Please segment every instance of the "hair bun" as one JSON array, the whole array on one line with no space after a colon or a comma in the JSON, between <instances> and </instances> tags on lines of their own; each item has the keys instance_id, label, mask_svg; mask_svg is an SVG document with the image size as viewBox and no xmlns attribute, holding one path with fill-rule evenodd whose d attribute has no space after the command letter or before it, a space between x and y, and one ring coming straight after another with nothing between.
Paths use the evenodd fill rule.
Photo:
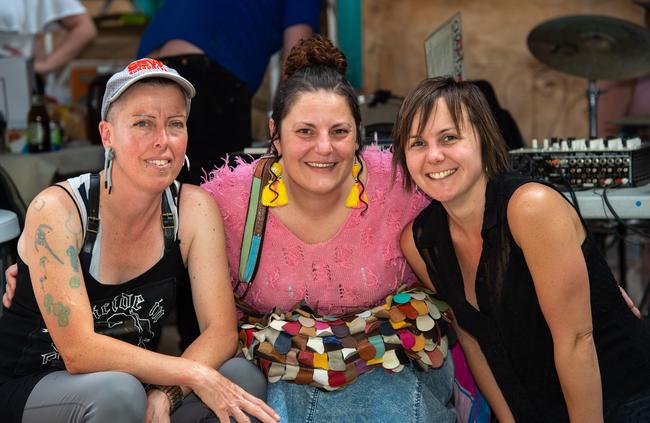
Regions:
<instances>
[{"instance_id":1,"label":"hair bun","mask_svg":"<svg viewBox=\"0 0 650 423\"><path fill-rule=\"evenodd\" d=\"M320 35L316 35L307 39L301 39L291 50L285 62L284 74L287 79L299 70L310 67L323 66L332 68L344 76L347 68L347 61L343 52L333 45L330 40Z\"/></svg>"}]
</instances>

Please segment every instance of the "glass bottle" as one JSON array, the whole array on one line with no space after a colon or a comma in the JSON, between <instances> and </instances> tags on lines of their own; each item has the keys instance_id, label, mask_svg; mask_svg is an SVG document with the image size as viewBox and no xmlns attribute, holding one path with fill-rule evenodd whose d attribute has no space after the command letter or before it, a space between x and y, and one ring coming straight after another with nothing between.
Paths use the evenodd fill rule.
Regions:
<instances>
[{"instance_id":1,"label":"glass bottle","mask_svg":"<svg viewBox=\"0 0 650 423\"><path fill-rule=\"evenodd\" d=\"M32 96L31 106L28 114L27 139L28 148L30 153L46 152L51 150L51 144L49 118L43 99L42 95L35 93Z\"/></svg>"}]
</instances>

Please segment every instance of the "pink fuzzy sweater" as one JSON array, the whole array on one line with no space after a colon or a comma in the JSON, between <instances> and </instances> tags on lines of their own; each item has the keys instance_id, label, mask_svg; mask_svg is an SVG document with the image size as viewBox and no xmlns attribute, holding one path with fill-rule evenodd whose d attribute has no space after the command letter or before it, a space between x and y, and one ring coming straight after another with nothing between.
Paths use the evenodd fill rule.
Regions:
<instances>
[{"instance_id":1,"label":"pink fuzzy sweater","mask_svg":"<svg viewBox=\"0 0 650 423\"><path fill-rule=\"evenodd\" d=\"M407 193L401 186L401 176L393 183L391 176L391 153L374 149L365 150L363 157L368 173L366 185L369 207L365 214L361 214L362 209L355 209L341 227L336 235L327 241L314 244L306 243L299 239L270 211L268 217L259 266L246 302L262 312L267 312L278 306L282 310L289 310L302 300L322 314L340 314L352 309L373 306L383 301L386 296L404 283L412 284L417 281L400 250L399 241L401 231L430 201L419 193ZM241 242L254 164L239 164L234 170L225 166L212 172L209 181L202 185L216 200L224 219L229 266L234 287L237 281Z\"/></svg>"}]
</instances>

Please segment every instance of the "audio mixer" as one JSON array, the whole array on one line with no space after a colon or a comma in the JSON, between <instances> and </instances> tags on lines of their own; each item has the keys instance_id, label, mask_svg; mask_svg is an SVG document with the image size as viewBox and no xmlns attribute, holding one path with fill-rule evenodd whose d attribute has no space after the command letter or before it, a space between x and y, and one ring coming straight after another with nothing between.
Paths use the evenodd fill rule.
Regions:
<instances>
[{"instance_id":1,"label":"audio mixer","mask_svg":"<svg viewBox=\"0 0 650 423\"><path fill-rule=\"evenodd\" d=\"M522 173L562 186L576 188L609 187L634 187L650 182L650 142L643 141L639 138L631 138L624 140L620 138L604 139L544 139L541 144L534 138L531 148L522 148L509 151L513 168Z\"/></svg>"}]
</instances>

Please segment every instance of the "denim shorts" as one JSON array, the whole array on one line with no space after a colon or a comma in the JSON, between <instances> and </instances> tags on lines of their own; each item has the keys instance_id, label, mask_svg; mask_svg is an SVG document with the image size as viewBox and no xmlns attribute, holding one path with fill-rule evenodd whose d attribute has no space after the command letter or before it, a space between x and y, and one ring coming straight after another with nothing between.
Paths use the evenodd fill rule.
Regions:
<instances>
[{"instance_id":1,"label":"denim shorts","mask_svg":"<svg viewBox=\"0 0 650 423\"><path fill-rule=\"evenodd\" d=\"M377 369L362 375L352 384L338 391L328 392L309 386L280 381L268 385L267 403L281 416L281 422L288 423L303 422L307 423L366 422L393 422L416 423L423 422L452 423L456 422L456 413L451 402L453 379L453 367L451 356L449 355L440 369L431 369L426 372L414 369L410 364L398 373L389 373L382 369Z\"/></svg>"}]
</instances>

